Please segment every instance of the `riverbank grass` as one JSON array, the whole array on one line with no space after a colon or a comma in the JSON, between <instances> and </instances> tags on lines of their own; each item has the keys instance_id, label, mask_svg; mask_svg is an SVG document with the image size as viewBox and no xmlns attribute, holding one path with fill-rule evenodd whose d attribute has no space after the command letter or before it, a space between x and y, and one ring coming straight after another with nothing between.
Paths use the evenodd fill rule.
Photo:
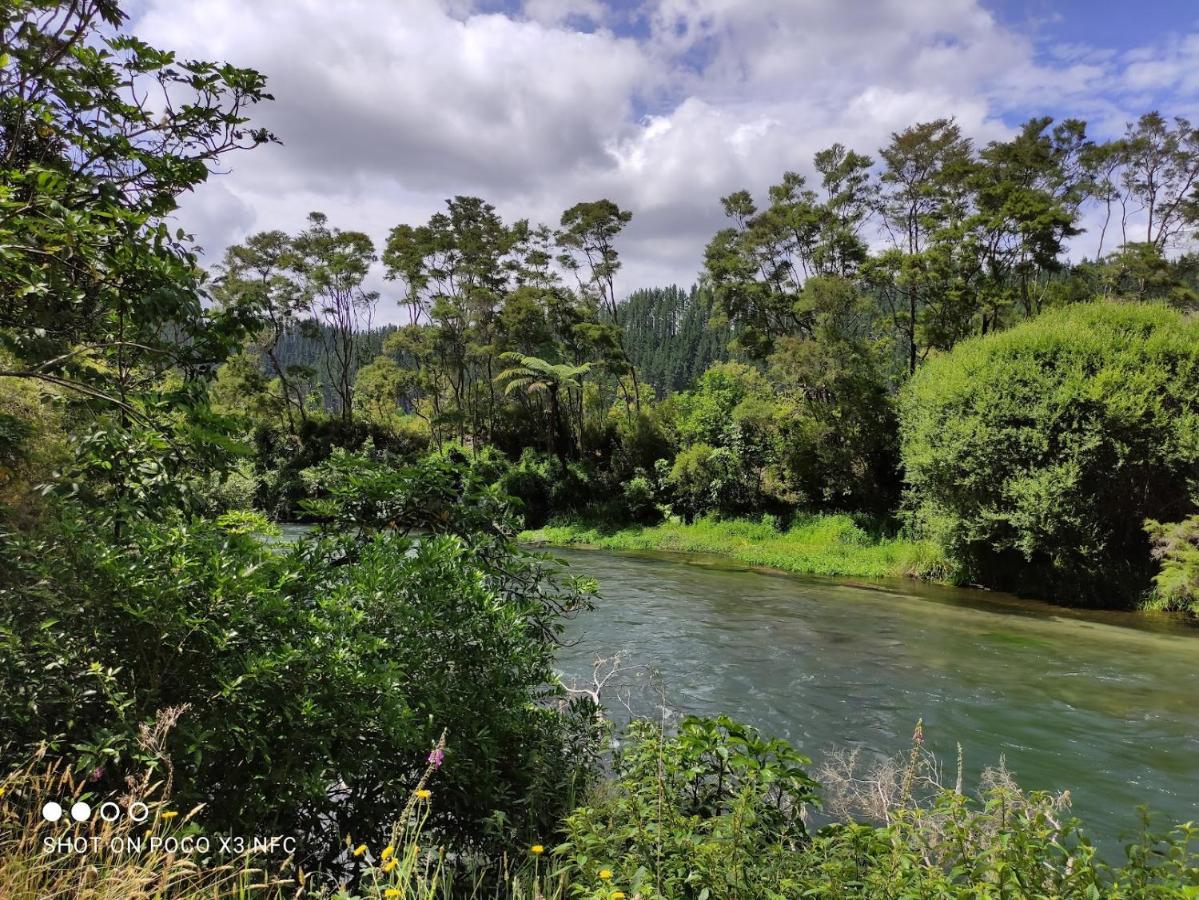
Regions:
<instances>
[{"instance_id":1,"label":"riverbank grass","mask_svg":"<svg viewBox=\"0 0 1199 900\"><path fill-rule=\"evenodd\" d=\"M866 578L913 577L934 581L952 581L952 570L934 543L896 536L846 514L798 516L789 527L781 531L769 515L760 521L701 519L691 524L668 522L654 526L636 526L614 529L578 521L556 522L540 529L521 532L520 541L545 546L578 547L616 551L642 550L699 553L723 556L744 563L799 574Z\"/></svg>"}]
</instances>

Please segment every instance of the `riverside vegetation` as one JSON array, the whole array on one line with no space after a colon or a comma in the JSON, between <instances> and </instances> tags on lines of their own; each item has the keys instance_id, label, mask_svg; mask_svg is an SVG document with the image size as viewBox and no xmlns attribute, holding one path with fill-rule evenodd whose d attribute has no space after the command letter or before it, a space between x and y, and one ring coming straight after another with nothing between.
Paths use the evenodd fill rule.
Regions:
<instances>
[{"instance_id":1,"label":"riverside vegetation","mask_svg":"<svg viewBox=\"0 0 1199 900\"><path fill-rule=\"evenodd\" d=\"M1093 143L1079 121L1032 120L1010 140L975 148L951 120L912 125L872 159L836 144L815 158L818 188L787 172L760 211L745 192L723 199L733 225L713 237L699 289L649 291L620 302L618 241L631 213L604 199L570 206L555 229L502 219L484 200L458 196L425 224L394 227L380 256L407 324L379 331L368 327L380 297L365 286L377 255L371 238L314 214L303 231L253 234L207 273L187 236L166 227L179 199L235 154L277 140L250 120L269 95L262 74L228 64L180 60L127 34L118 3L9 0L0 14L0 895L485 897L1196 896L1199 874L1189 825L1132 840L1120 866L1100 861L1062 796L1024 793L1000 769L978 787L943 784L917 730L909 756L859 772L852 760L817 774L796 750L723 717L633 725L615 754L601 706L567 690L553 670L562 623L592 606L600 587L514 539L559 517L587 520L545 537L688 542L793 570L961 579L1074 603L1195 610L1199 468L1199 355L1193 257L1172 251L1195 229L1199 140L1189 123L1147 113L1117 142ZM43 838L98 834L103 824L42 823L37 800L53 792L68 800L143 800L154 812L152 835L284 834L297 840L290 857L44 853ZM1147 227L1093 262L1063 259L1084 204L1152 206ZM272 539L273 521L303 518L317 527L294 545ZM871 252L869 222L889 224L893 245ZM817 828L806 813L823 802L834 823ZM150 85L173 103L143 103Z\"/></svg>"}]
</instances>

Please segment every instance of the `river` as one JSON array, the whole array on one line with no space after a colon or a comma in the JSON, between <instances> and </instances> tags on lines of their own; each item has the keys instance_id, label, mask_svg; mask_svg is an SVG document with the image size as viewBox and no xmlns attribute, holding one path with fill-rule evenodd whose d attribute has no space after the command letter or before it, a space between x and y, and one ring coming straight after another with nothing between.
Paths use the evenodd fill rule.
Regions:
<instances>
[{"instance_id":1,"label":"river","mask_svg":"<svg viewBox=\"0 0 1199 900\"><path fill-rule=\"evenodd\" d=\"M893 755L908 749L916 720L923 719L926 746L942 757L952 782L958 741L964 749L968 777L1003 759L1025 789L1070 789L1075 813L1107 848L1139 825L1139 803L1172 822L1199 820L1199 630L1166 616L1072 611L992 593L907 583L867 584L762 573L710 559L662 554L624 555L558 550L575 572L598 578L602 597L595 610L571 621L559 663L566 681L590 681L594 659L622 652L624 669L605 697L620 719L629 714L656 715L662 693L670 715L725 713L788 741L817 761L829 747L857 746L866 754Z\"/></svg>"}]
</instances>

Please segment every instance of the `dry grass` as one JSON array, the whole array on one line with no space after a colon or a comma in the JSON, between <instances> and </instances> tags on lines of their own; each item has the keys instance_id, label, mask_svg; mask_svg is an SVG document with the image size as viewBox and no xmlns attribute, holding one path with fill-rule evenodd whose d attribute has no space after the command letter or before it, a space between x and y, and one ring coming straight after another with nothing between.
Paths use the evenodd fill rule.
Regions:
<instances>
[{"instance_id":1,"label":"dry grass","mask_svg":"<svg viewBox=\"0 0 1199 900\"><path fill-rule=\"evenodd\" d=\"M40 756L0 780L0 899L5 900L142 900L231 900L301 898L428 900L505 898L509 900L560 900L566 896L569 881L529 849L472 872L465 861L434 845L424 828L437 795L430 789L440 758L434 755L398 819L387 846L372 847L347 840L345 855L360 857L368 864L355 891L291 868L289 861L273 869L262 868L248 852L228 861L170 845L169 840L201 835L199 806L185 812L171 807L170 792L173 774L161 749L166 736L183 710L163 710L153 726L142 729L141 747L162 760L162 778L145 777L129 782L120 796L112 798L122 812L114 822L104 821L99 814L99 801L88 797L88 783L59 763ZM69 809L81 797L95 804L86 822L73 822ZM56 823L45 820L41 810L48 799L60 803L64 814ZM137 824L126 814L131 803L145 803L148 817Z\"/></svg>"},{"instance_id":2,"label":"dry grass","mask_svg":"<svg viewBox=\"0 0 1199 900\"><path fill-rule=\"evenodd\" d=\"M74 821L69 810L77 800L88 796L88 785L60 762L49 762L40 755L0 780L0 897L10 900L49 900L53 898L77 898L89 900L128 900L132 898L180 898L184 900L214 900L218 898L276 898L301 896L302 890L294 879L272 876L245 853L225 862L185 851L174 842L201 834L196 819L200 806L184 812L170 808L170 767L164 780L156 780L149 774L127 783L121 796L113 799L121 811L114 821L103 820L98 804L85 822ZM153 726L142 730L142 748L158 755L165 736L183 710L165 710ZM64 811L58 822L46 821L41 812L48 799L59 803ZM145 803L146 817L135 823L127 813L132 803Z\"/></svg>"}]
</instances>

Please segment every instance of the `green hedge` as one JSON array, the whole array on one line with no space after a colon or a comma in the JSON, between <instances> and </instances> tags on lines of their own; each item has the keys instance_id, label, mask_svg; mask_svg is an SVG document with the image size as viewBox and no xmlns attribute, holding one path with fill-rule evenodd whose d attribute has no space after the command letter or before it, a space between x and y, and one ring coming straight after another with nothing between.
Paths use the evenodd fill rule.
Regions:
<instances>
[{"instance_id":1,"label":"green hedge","mask_svg":"<svg viewBox=\"0 0 1199 900\"><path fill-rule=\"evenodd\" d=\"M961 568L966 578L988 586L1033 593L1055 601L1103 606L1130 606L1148 589L1154 566L1143 525L1147 518L1178 522L1195 509L1199 475L1199 320L1158 306L1091 303L1051 311L1010 331L964 342L948 354L930 360L907 385L901 396L902 454L913 517Z\"/></svg>"}]
</instances>

